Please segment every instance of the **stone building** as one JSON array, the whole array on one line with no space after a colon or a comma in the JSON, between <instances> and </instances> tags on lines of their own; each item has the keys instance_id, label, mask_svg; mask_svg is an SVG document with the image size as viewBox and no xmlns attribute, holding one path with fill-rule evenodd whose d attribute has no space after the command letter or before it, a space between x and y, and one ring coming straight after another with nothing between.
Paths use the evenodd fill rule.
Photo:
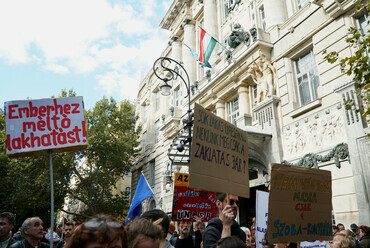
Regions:
<instances>
[{"instance_id":1,"label":"stone building","mask_svg":"<svg viewBox=\"0 0 370 248\"><path fill-rule=\"evenodd\" d=\"M370 225L370 145L368 124L361 116L360 100L356 94L356 86L349 76L341 73L338 64L330 64L324 59L323 51L339 51L341 56L348 56L354 52L346 42L348 28L355 27L366 29L367 16L356 12L354 2L347 0L174 0L159 26L170 31L169 44L161 55L179 61L185 67L190 79L190 96L191 106L197 103L247 132L248 142L250 186L250 198L241 200L239 223L249 225L251 218L255 216L255 190L268 190L271 163L281 163L318 168L332 171L332 192L333 220L348 227L352 223ZM185 84L179 78L168 83L172 86L170 97L161 96L160 86L164 83L150 70L142 82L137 96L136 109L140 117L138 125L142 126L142 152L132 170L133 193L142 170L156 195L142 204L143 209L160 208L171 213L173 186L172 180L174 172L187 172L187 149L180 153L175 147L187 135L182 120L187 117L188 101ZM210 59L211 68L203 67L196 62L188 47L199 52L200 26L219 41ZM350 110L345 107L345 102L351 99L356 103ZM163 76L169 76L160 71L157 64L154 68ZM184 71L179 73L185 77Z\"/></svg>"}]
</instances>

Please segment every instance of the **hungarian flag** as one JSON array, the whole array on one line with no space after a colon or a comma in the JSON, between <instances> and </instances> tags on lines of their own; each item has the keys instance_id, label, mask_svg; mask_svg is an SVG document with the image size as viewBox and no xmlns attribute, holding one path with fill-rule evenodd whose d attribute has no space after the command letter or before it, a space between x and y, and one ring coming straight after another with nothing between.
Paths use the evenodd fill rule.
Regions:
<instances>
[{"instance_id":1,"label":"hungarian flag","mask_svg":"<svg viewBox=\"0 0 370 248\"><path fill-rule=\"evenodd\" d=\"M208 34L206 32L203 28L201 28L200 41L200 46L199 57L198 61L199 61L201 65L206 66L208 65L208 61L215 46L217 42L218 41Z\"/></svg>"}]
</instances>

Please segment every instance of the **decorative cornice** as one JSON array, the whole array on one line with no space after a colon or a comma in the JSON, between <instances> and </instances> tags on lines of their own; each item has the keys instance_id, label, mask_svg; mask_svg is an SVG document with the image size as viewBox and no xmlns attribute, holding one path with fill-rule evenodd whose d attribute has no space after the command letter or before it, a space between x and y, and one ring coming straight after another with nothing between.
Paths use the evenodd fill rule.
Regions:
<instances>
[{"instance_id":1,"label":"decorative cornice","mask_svg":"<svg viewBox=\"0 0 370 248\"><path fill-rule=\"evenodd\" d=\"M348 144L346 143L341 143L337 145L336 145L329 153L323 156L312 153L309 153L303 156L302 160L301 158L297 163L290 163L286 160L282 161L282 165L283 164L294 166L306 167L315 168L319 168L318 166L318 162L326 162L334 158L334 162L337 167L339 168L341 167L339 159L346 159L346 158L350 159L349 156Z\"/></svg>"}]
</instances>

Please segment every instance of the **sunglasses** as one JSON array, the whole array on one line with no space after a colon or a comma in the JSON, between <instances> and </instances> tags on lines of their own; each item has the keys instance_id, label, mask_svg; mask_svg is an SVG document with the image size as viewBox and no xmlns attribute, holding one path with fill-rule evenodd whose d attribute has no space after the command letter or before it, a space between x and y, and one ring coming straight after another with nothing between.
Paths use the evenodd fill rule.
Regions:
<instances>
[{"instance_id":1,"label":"sunglasses","mask_svg":"<svg viewBox=\"0 0 370 248\"><path fill-rule=\"evenodd\" d=\"M108 220L110 221L102 220L94 220L94 219L87 222L83 223L83 226L87 228L96 228L102 225L103 224L105 224L110 227L115 228L122 228L123 226L123 224L119 222Z\"/></svg>"},{"instance_id":2,"label":"sunglasses","mask_svg":"<svg viewBox=\"0 0 370 248\"><path fill-rule=\"evenodd\" d=\"M239 200L235 200L231 199L229 201L229 205L232 205L230 206L234 205L234 202L238 207L239 205Z\"/></svg>"}]
</instances>

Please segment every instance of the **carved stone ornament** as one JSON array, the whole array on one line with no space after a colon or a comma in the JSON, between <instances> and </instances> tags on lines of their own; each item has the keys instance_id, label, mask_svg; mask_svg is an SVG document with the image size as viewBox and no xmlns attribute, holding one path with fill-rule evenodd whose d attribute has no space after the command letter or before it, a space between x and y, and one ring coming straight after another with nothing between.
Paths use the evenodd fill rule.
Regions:
<instances>
[{"instance_id":1,"label":"carved stone ornament","mask_svg":"<svg viewBox=\"0 0 370 248\"><path fill-rule=\"evenodd\" d=\"M276 92L276 88L277 78L276 69L266 57L262 55L257 61L252 64L248 70L253 80L257 86L257 102L261 102L268 98L272 97Z\"/></svg>"},{"instance_id":2,"label":"carved stone ornament","mask_svg":"<svg viewBox=\"0 0 370 248\"><path fill-rule=\"evenodd\" d=\"M334 158L334 164L339 168L341 167L339 159L344 159L348 158L349 160L349 155L348 144L344 143L341 143L337 145L327 154L322 156L323 155L319 155L312 153L311 153L304 155L302 159L301 159L296 163L290 163L286 160L282 161L282 165L283 164L294 166L306 167L315 168L319 168L318 165L318 161L321 162L325 162L329 161Z\"/></svg>"},{"instance_id":3,"label":"carved stone ornament","mask_svg":"<svg viewBox=\"0 0 370 248\"><path fill-rule=\"evenodd\" d=\"M235 23L237 24L234 24L232 32L228 38L227 41L229 46L234 49L238 46L243 42L245 41L247 37L247 33L243 31L243 30L240 24L239 23Z\"/></svg>"}]
</instances>

